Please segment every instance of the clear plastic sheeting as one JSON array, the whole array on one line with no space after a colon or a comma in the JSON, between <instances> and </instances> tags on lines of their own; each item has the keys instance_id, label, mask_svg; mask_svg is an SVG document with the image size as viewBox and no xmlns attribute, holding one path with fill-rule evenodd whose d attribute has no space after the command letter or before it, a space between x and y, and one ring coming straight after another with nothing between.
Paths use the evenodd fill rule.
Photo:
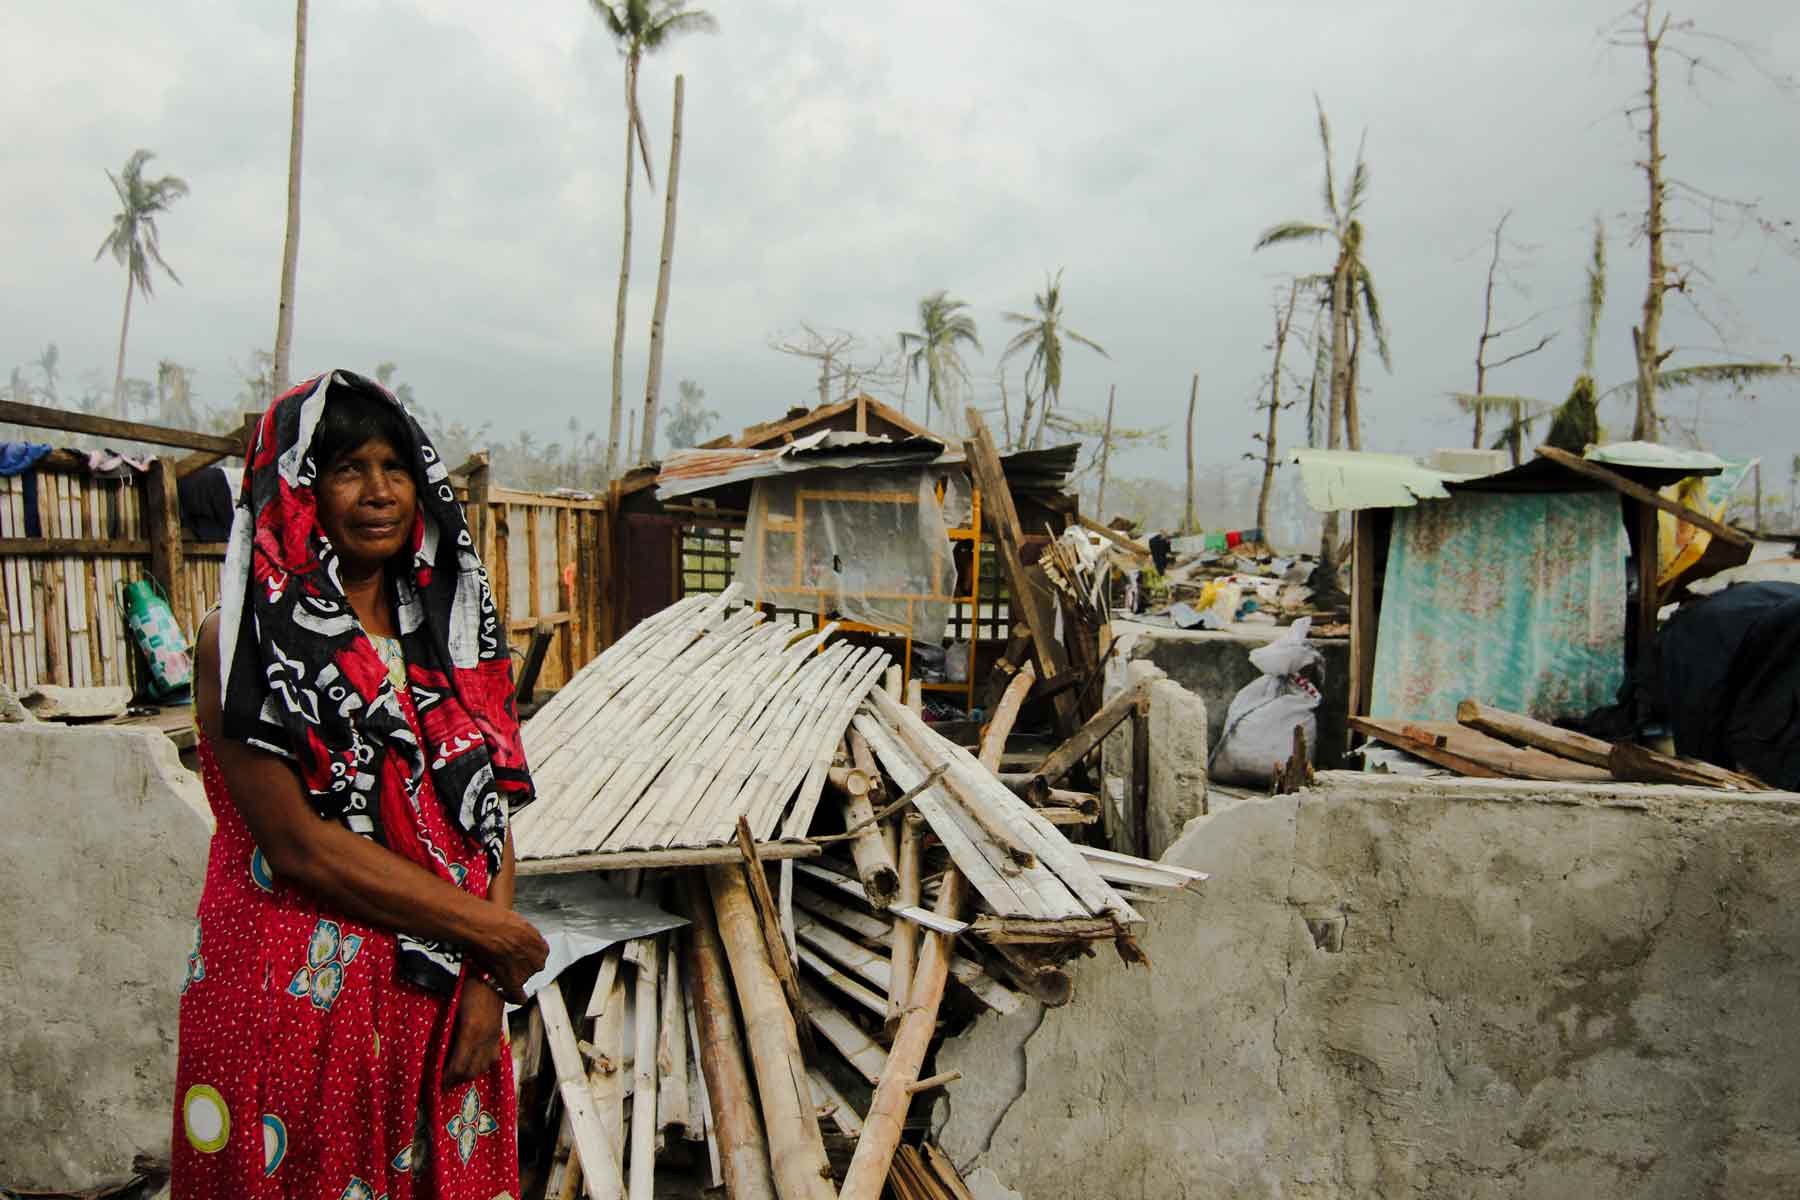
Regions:
<instances>
[{"instance_id":1,"label":"clear plastic sheeting","mask_svg":"<svg viewBox=\"0 0 1800 1200\"><path fill-rule=\"evenodd\" d=\"M924 641L938 642L944 635L955 584L949 515L970 511L966 481L955 474L920 470L815 472L796 478L764 478L754 483L738 577L758 603L839 618Z\"/></svg>"}]
</instances>

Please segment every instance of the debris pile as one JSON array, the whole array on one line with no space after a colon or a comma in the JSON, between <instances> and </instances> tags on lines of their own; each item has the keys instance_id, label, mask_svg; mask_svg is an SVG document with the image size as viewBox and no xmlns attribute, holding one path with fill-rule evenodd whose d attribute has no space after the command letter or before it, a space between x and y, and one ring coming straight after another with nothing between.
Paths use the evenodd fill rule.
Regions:
<instances>
[{"instance_id":1,"label":"debris pile","mask_svg":"<svg viewBox=\"0 0 1800 1200\"><path fill-rule=\"evenodd\" d=\"M685 927L616 944L535 984L533 1003L512 1017L527 1197L651 1197L659 1173L726 1188L735 1197L954 1197L966 1195L952 1165L924 1136L913 1103L957 1082L930 1069L941 1035L980 1012L1070 999L1069 960L1109 941L1126 962L1141 962L1139 903L1202 879L1197 873L1070 842L1058 827L1094 820L1096 798L1055 787L1099 740L1100 713L1029 775L1001 777L1000 751L1038 672L1026 661L1004 691L977 755L938 734L906 699L885 651L833 639L834 626L807 630L743 604L736 589L683 601L641 624L576 676L524 730L541 797L514 825L521 876L606 871L611 884L686 917Z\"/></svg>"}]
</instances>

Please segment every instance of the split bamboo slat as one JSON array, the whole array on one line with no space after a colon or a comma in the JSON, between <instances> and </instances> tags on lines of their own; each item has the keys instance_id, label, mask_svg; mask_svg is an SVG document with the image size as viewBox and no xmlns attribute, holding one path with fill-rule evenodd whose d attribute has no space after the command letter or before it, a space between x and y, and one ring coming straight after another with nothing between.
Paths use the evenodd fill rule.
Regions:
<instances>
[{"instance_id":1,"label":"split bamboo slat","mask_svg":"<svg viewBox=\"0 0 1800 1200\"><path fill-rule=\"evenodd\" d=\"M833 630L807 631L741 604L736 586L717 596L691 596L636 626L564 687L524 728L524 741L540 798L514 821L515 848L522 861L699 850L730 844L739 818L746 818L757 841L799 842L812 822L837 748L854 712L889 664L885 651L826 641Z\"/></svg>"},{"instance_id":2,"label":"split bamboo slat","mask_svg":"<svg viewBox=\"0 0 1800 1200\"><path fill-rule=\"evenodd\" d=\"M654 937L633 941L626 951L626 960L635 965L633 1095L628 1183L630 1200L653 1200L657 1119L658 1066L657 1062L660 968L660 944Z\"/></svg>"},{"instance_id":3,"label":"split bamboo slat","mask_svg":"<svg viewBox=\"0 0 1800 1200\"><path fill-rule=\"evenodd\" d=\"M537 994L535 1010L541 1014L557 1076L559 1094L570 1119L574 1141L580 1155L588 1195L596 1200L623 1200L625 1193L619 1162L593 1103L593 1098L559 984L553 981Z\"/></svg>"}]
</instances>

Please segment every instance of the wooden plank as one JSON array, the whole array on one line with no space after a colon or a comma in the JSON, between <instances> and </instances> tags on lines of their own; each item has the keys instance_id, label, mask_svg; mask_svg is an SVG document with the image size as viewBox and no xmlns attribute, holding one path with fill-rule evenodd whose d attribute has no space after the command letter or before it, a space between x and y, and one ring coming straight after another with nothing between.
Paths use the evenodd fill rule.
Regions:
<instances>
[{"instance_id":1,"label":"wooden plank","mask_svg":"<svg viewBox=\"0 0 1800 1200\"><path fill-rule=\"evenodd\" d=\"M1612 746L1609 759L1612 775L1622 781L1658 783L1748 791L1771 790L1754 777L1731 771L1703 761L1664 755L1633 743L1622 742Z\"/></svg>"},{"instance_id":2,"label":"wooden plank","mask_svg":"<svg viewBox=\"0 0 1800 1200\"><path fill-rule=\"evenodd\" d=\"M520 859L516 868L519 875L550 875L595 871L702 866L741 862L741 851L735 845L702 847L599 852L555 858ZM764 842L757 845L757 856L764 861L818 857L823 848L817 844L788 842Z\"/></svg>"},{"instance_id":3,"label":"wooden plank","mask_svg":"<svg viewBox=\"0 0 1800 1200\"><path fill-rule=\"evenodd\" d=\"M1736 545L1749 546L1754 542L1748 535L1678 501L1673 500L1618 473L1607 466L1547 445L1536 448L1537 455L1603 484L1638 502L1669 513L1681 521Z\"/></svg>"},{"instance_id":4,"label":"wooden plank","mask_svg":"<svg viewBox=\"0 0 1800 1200\"><path fill-rule=\"evenodd\" d=\"M559 1091L572 1128L588 1196L601 1200L624 1200L624 1183L619 1162L596 1109L574 1032L558 982L552 981L536 997L556 1071Z\"/></svg>"},{"instance_id":5,"label":"wooden plank","mask_svg":"<svg viewBox=\"0 0 1800 1200\"><path fill-rule=\"evenodd\" d=\"M78 433L188 449L214 451L224 456L238 455L241 451L239 441L235 438L206 434L35 405L0 400L0 422L73 433Z\"/></svg>"},{"instance_id":6,"label":"wooden plank","mask_svg":"<svg viewBox=\"0 0 1800 1200\"><path fill-rule=\"evenodd\" d=\"M1489 706L1471 698L1466 698L1458 704L1457 716L1458 723L1499 739L1538 749L1568 760L1610 769L1611 742L1574 731L1566 730L1528 716Z\"/></svg>"},{"instance_id":7,"label":"wooden plank","mask_svg":"<svg viewBox=\"0 0 1800 1200\"><path fill-rule=\"evenodd\" d=\"M965 443L965 454L981 495L982 516L994 535L994 541L1007 581L1016 616L1021 608L1036 651L1039 667L1046 684L1051 681L1059 670L1054 641L1052 617L1039 593L1030 585L1022 558L1023 532L994 442L979 411L971 405L965 410L971 436ZM1076 696L1070 691L1061 691L1052 700L1059 732L1065 737L1074 733L1078 718Z\"/></svg>"},{"instance_id":8,"label":"wooden plank","mask_svg":"<svg viewBox=\"0 0 1800 1200\"><path fill-rule=\"evenodd\" d=\"M148 557L152 551L149 541L134 539L115 539L80 537L44 537L40 538L0 537L0 557L57 558L72 556L95 557Z\"/></svg>"},{"instance_id":9,"label":"wooden plank","mask_svg":"<svg viewBox=\"0 0 1800 1200\"><path fill-rule=\"evenodd\" d=\"M1479 778L1510 778L1573 782L1610 782L1613 777L1609 771L1559 757L1534 748L1514 746L1453 722L1399 722L1352 716L1350 726L1375 739L1461 773Z\"/></svg>"}]
</instances>

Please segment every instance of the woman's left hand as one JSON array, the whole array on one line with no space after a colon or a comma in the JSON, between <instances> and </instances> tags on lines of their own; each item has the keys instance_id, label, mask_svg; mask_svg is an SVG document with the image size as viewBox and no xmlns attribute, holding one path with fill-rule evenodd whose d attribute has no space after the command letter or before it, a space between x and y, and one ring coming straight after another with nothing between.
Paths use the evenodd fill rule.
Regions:
<instances>
[{"instance_id":1,"label":"woman's left hand","mask_svg":"<svg viewBox=\"0 0 1800 1200\"><path fill-rule=\"evenodd\" d=\"M478 1079L494 1066L502 1050L501 1025L504 1015L504 1002L498 993L484 983L471 978L466 981L463 987L443 1076L445 1089Z\"/></svg>"}]
</instances>

